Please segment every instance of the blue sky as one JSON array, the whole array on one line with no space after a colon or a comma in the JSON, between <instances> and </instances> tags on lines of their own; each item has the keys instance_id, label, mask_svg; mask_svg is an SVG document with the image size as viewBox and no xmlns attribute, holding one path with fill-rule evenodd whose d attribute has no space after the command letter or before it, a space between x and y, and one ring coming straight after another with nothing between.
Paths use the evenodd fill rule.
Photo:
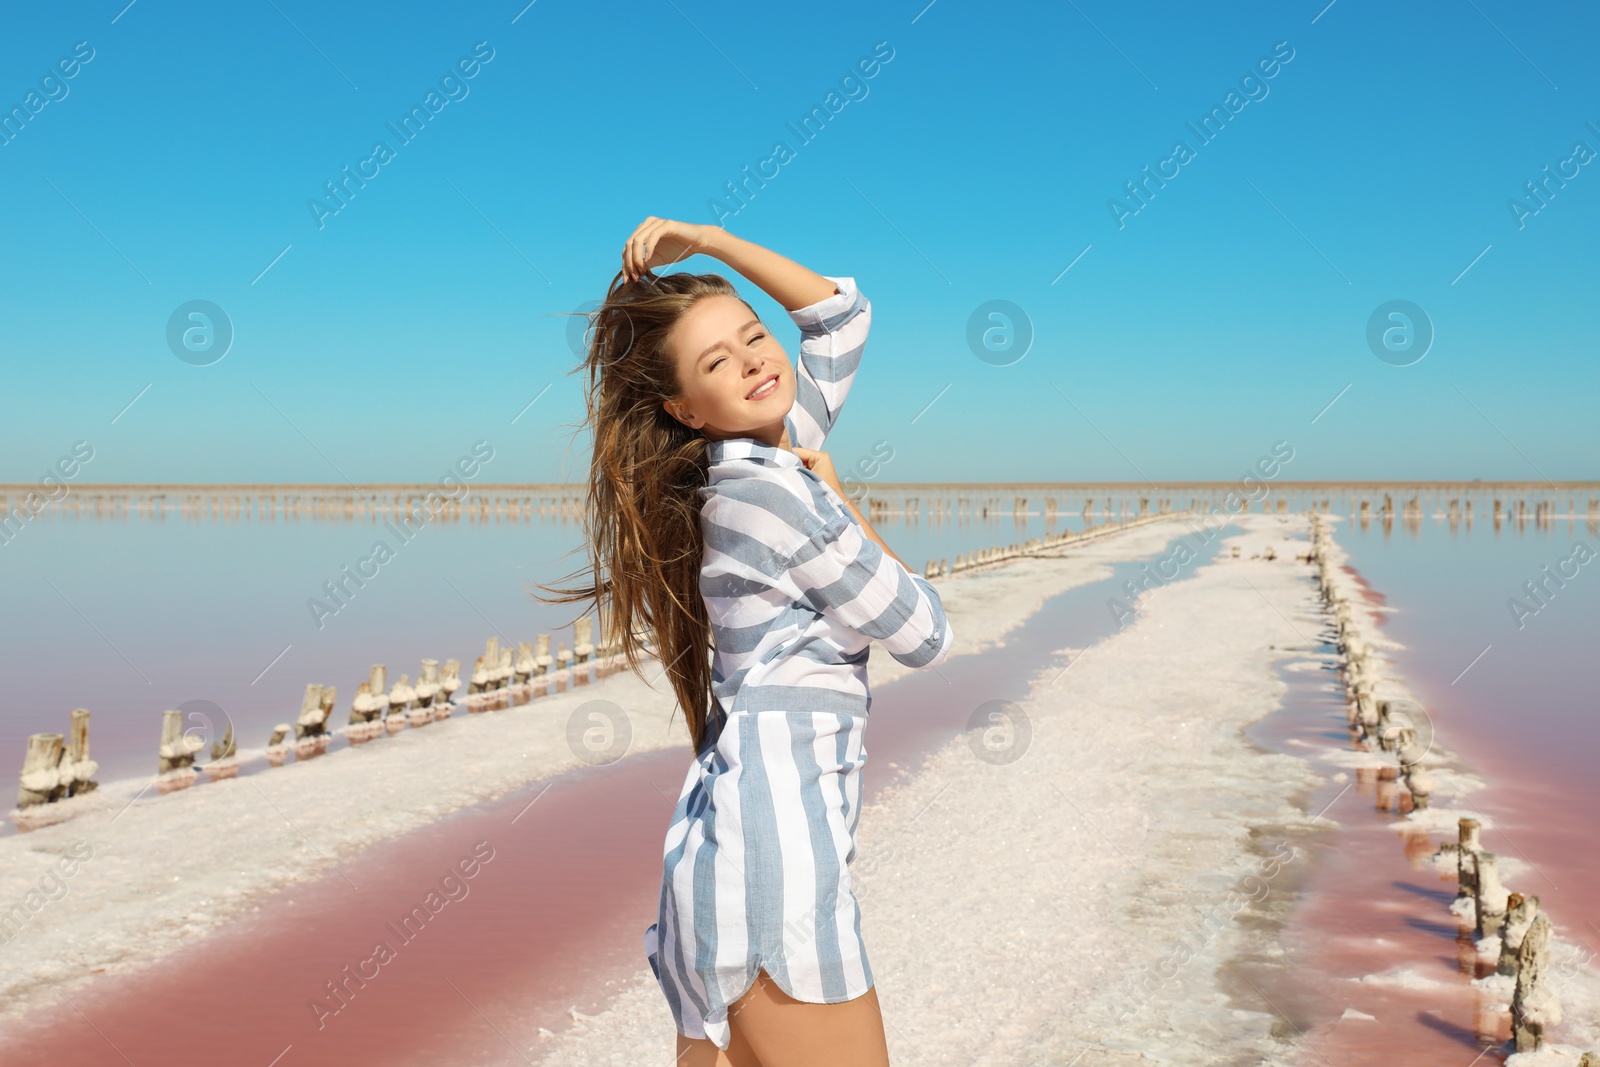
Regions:
<instances>
[{"instance_id":1,"label":"blue sky","mask_svg":"<svg viewBox=\"0 0 1600 1067\"><path fill-rule=\"evenodd\" d=\"M625 237L646 214L714 222L713 198L784 139L794 153L724 225L828 274L855 276L876 309L864 370L829 449L847 461L888 440L897 481L1233 479L1281 439L1296 449L1284 478L1593 479L1600 448L1593 311L1600 166L1567 162L1567 182L1519 226L1507 202L1600 136L1593 11L1573 2L1523 10L1500 0L1381 7L1355 3L1193 5L878 3L800 11L700 0L362 5L250 0L234 5L116 0L9 9L0 19L0 108L37 106L0 147L0 189L10 207L0 271L0 364L8 406L0 431L0 481L33 481L82 439L96 450L80 480L234 482L430 481L479 439L493 443L492 481L581 480L585 469L581 393L563 315L604 292ZM1436 334L1425 358L1404 367L1380 361L1365 339L1374 309L1398 298L1422 307ZM191 299L219 305L236 335L220 362L191 366L168 349L167 319ZM1033 345L1021 360L981 359L967 344L969 318L990 300L1011 301L1031 322ZM308 202L382 139L394 154L320 229ZM1193 156L1120 228L1108 203L1182 140ZM387 128L433 90L445 101L409 144ZM846 101L808 144L788 126L833 92ZM1237 112L1208 144L1189 127L1232 93ZM69 79L48 80L81 41L94 51ZM480 41L472 78L440 82ZM875 52L893 56L860 81L842 81ZM759 312L781 313L744 283Z\"/></svg>"}]
</instances>

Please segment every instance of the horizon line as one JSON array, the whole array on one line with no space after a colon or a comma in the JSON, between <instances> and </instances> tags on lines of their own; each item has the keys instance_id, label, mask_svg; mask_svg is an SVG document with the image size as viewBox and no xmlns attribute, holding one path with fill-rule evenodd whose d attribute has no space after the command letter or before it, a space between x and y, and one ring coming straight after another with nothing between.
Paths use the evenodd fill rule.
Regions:
<instances>
[{"instance_id":1,"label":"horizon line","mask_svg":"<svg viewBox=\"0 0 1600 1067\"><path fill-rule=\"evenodd\" d=\"M338 492L444 490L438 482L306 483L282 482L173 482L75 483L61 482L70 492L151 490L232 491L331 491ZM1252 475L1255 483L1282 489L1385 488L1511 488L1528 487L1600 491L1600 480L1581 481L1452 479L1378 480L1282 480ZM996 487L1065 488L1227 488L1246 484L1246 477L1223 480L910 482L876 482L878 489L974 489ZM587 488L588 482L512 483L462 483L472 490L526 491L535 489L568 490ZM33 491L52 487L36 482L0 483L0 493Z\"/></svg>"}]
</instances>

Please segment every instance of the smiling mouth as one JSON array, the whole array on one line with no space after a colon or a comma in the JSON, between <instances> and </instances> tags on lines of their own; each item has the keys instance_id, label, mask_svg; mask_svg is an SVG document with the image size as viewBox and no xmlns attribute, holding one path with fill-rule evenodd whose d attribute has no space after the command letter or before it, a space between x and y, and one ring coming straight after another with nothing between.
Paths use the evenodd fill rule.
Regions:
<instances>
[{"instance_id":1,"label":"smiling mouth","mask_svg":"<svg viewBox=\"0 0 1600 1067\"><path fill-rule=\"evenodd\" d=\"M746 395L746 400L761 400L773 394L776 390L780 375L775 372L759 386Z\"/></svg>"}]
</instances>

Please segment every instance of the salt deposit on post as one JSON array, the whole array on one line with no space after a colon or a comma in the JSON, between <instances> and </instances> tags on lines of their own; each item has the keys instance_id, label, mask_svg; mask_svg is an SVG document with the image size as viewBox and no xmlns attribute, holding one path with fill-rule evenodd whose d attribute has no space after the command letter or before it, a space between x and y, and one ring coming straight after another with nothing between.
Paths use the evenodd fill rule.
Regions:
<instances>
[{"instance_id":1,"label":"salt deposit on post","mask_svg":"<svg viewBox=\"0 0 1600 1067\"><path fill-rule=\"evenodd\" d=\"M20 828L30 828L48 824L66 817L69 809L44 807L71 797L84 795L96 789L98 764L89 757L89 710L80 708L71 712L70 741L64 744L63 735L43 733L31 735L26 749L15 815Z\"/></svg>"},{"instance_id":2,"label":"salt deposit on post","mask_svg":"<svg viewBox=\"0 0 1600 1067\"><path fill-rule=\"evenodd\" d=\"M185 732L182 710L168 709L163 714L157 787L161 794L187 788L196 782L197 773L193 768L195 756L203 746L203 740Z\"/></svg>"},{"instance_id":3,"label":"salt deposit on post","mask_svg":"<svg viewBox=\"0 0 1600 1067\"><path fill-rule=\"evenodd\" d=\"M289 724L278 724L273 730L264 754L270 766L277 767L282 765L287 756L288 748L285 742L292 728Z\"/></svg>"},{"instance_id":4,"label":"salt deposit on post","mask_svg":"<svg viewBox=\"0 0 1600 1067\"><path fill-rule=\"evenodd\" d=\"M212 746L210 761L203 766L209 781L214 782L238 776L239 762L237 756L237 747L232 724L227 723L223 737Z\"/></svg>"},{"instance_id":5,"label":"salt deposit on post","mask_svg":"<svg viewBox=\"0 0 1600 1067\"><path fill-rule=\"evenodd\" d=\"M308 684L303 695L301 708L295 727L295 751L297 760L305 760L326 753L330 738L326 730L327 719L332 710L336 696L335 687L325 687L319 684Z\"/></svg>"}]
</instances>

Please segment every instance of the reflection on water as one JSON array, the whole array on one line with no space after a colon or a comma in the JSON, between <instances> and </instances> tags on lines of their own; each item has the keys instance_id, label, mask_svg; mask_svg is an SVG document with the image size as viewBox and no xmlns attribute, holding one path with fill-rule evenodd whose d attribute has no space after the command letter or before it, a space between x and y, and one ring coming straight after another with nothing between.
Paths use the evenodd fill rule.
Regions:
<instances>
[{"instance_id":1,"label":"reflection on water","mask_svg":"<svg viewBox=\"0 0 1600 1067\"><path fill-rule=\"evenodd\" d=\"M1389 827L1409 806L1409 795L1389 768L1362 768L1329 780L1306 800L1311 812L1323 812L1338 824L1295 843L1307 857L1296 900L1279 935L1284 957L1235 962L1224 979L1236 1001L1289 1023L1281 1037L1300 1041L1295 1064L1336 1063L1344 1067L1388 1067L1396 1063L1465 1063L1509 1035L1509 1019L1488 1011L1490 998L1469 984L1479 973L1470 929L1461 932L1448 908L1455 898L1455 881L1427 863L1442 837L1418 832L1397 833ZM1283 676L1290 687L1282 709L1248 731L1257 744L1300 757L1332 749L1366 751L1347 731L1345 703L1338 675L1324 663L1311 670L1288 669Z\"/></svg>"},{"instance_id":2,"label":"reflection on water","mask_svg":"<svg viewBox=\"0 0 1600 1067\"><path fill-rule=\"evenodd\" d=\"M1335 535L1350 554L1350 562L1386 600L1380 622L1385 634L1405 647L1389 653L1435 723L1442 742L1488 779L1488 787L1466 799L1493 816L1497 828L1485 832L1485 848L1535 863L1532 887L1557 922L1600 946L1593 923L1600 925L1600 851L1587 846L1594 838L1575 813L1600 811L1600 780L1592 772L1600 752L1600 701L1592 682L1591 654L1600 634L1600 515L1591 496L1583 517L1535 499L1526 510L1528 519L1450 524L1448 515L1436 514L1412 526L1342 524Z\"/></svg>"}]
</instances>

